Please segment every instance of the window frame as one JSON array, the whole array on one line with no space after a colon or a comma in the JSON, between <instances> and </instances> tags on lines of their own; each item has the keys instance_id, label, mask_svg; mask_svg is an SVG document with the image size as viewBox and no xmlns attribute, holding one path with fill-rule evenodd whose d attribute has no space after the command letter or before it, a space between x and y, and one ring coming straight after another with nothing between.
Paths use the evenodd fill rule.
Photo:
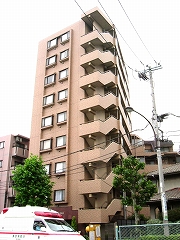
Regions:
<instances>
[{"instance_id":1,"label":"window frame","mask_svg":"<svg viewBox=\"0 0 180 240\"><path fill-rule=\"evenodd\" d=\"M63 62L69 59L69 49L67 49L61 52L60 53L60 60L58 61ZM62 58L62 54L64 53L67 52L65 56L65 57Z\"/></svg>"},{"instance_id":2,"label":"window frame","mask_svg":"<svg viewBox=\"0 0 180 240\"><path fill-rule=\"evenodd\" d=\"M57 64L57 55L53 55L53 56L46 58L46 68L48 68ZM55 61L51 63L50 62L52 58L55 58Z\"/></svg>"},{"instance_id":3,"label":"window frame","mask_svg":"<svg viewBox=\"0 0 180 240\"><path fill-rule=\"evenodd\" d=\"M48 164L44 165L46 171L48 175L51 175L51 164Z\"/></svg>"},{"instance_id":4,"label":"window frame","mask_svg":"<svg viewBox=\"0 0 180 240\"><path fill-rule=\"evenodd\" d=\"M64 202L65 200L65 189L60 189L58 190L54 190L54 202ZM62 197L61 195L61 199L57 198L60 197L55 194L60 193L61 193Z\"/></svg>"},{"instance_id":5,"label":"window frame","mask_svg":"<svg viewBox=\"0 0 180 240\"><path fill-rule=\"evenodd\" d=\"M60 124L67 122L67 111L62 112L58 113L57 114L57 125ZM59 115L62 114L64 116L62 121L59 121Z\"/></svg>"},{"instance_id":6,"label":"window frame","mask_svg":"<svg viewBox=\"0 0 180 240\"><path fill-rule=\"evenodd\" d=\"M58 102L62 102L67 100L68 96L68 89L65 89L58 92ZM65 97L61 98L60 97L60 93L62 93L65 92Z\"/></svg>"},{"instance_id":7,"label":"window frame","mask_svg":"<svg viewBox=\"0 0 180 240\"><path fill-rule=\"evenodd\" d=\"M55 94L54 93L43 97L43 107L47 107L53 105L54 103ZM47 103L47 98L49 97L52 96L52 102L51 103Z\"/></svg>"},{"instance_id":8,"label":"window frame","mask_svg":"<svg viewBox=\"0 0 180 240\"><path fill-rule=\"evenodd\" d=\"M53 48L56 48L58 45L58 38L56 38L58 37L54 38L48 41L47 44L47 50L49 50ZM50 43L54 41L55 39L55 44L53 45Z\"/></svg>"},{"instance_id":9,"label":"window frame","mask_svg":"<svg viewBox=\"0 0 180 240\"><path fill-rule=\"evenodd\" d=\"M55 84L56 80L56 73L49 75L44 78L44 86L49 86ZM53 81L52 82L48 82L48 79L51 79L52 75L53 77Z\"/></svg>"},{"instance_id":10,"label":"window frame","mask_svg":"<svg viewBox=\"0 0 180 240\"><path fill-rule=\"evenodd\" d=\"M66 146L66 135L64 135L56 137L56 149L63 148L67 147ZM62 142L61 141L60 139L64 140L63 141L62 145L58 145L58 141Z\"/></svg>"},{"instance_id":11,"label":"window frame","mask_svg":"<svg viewBox=\"0 0 180 240\"><path fill-rule=\"evenodd\" d=\"M67 68L65 69L64 69L60 71L59 70L59 81L61 81L67 79L68 79L69 69ZM60 76L64 71L66 73L64 77L62 77Z\"/></svg>"},{"instance_id":12,"label":"window frame","mask_svg":"<svg viewBox=\"0 0 180 240\"><path fill-rule=\"evenodd\" d=\"M0 168L2 168L3 162L3 160L0 160Z\"/></svg>"},{"instance_id":13,"label":"window frame","mask_svg":"<svg viewBox=\"0 0 180 240\"><path fill-rule=\"evenodd\" d=\"M69 41L70 39L70 31L67 31L67 32L61 35L60 38L60 43L63 44ZM65 36L68 36L63 40L61 39Z\"/></svg>"},{"instance_id":14,"label":"window frame","mask_svg":"<svg viewBox=\"0 0 180 240\"><path fill-rule=\"evenodd\" d=\"M41 140L40 143L40 152L44 151L48 151L52 150L52 138L48 138L50 139ZM49 141L49 148L45 148L45 146L44 148L45 142Z\"/></svg>"},{"instance_id":15,"label":"window frame","mask_svg":"<svg viewBox=\"0 0 180 240\"><path fill-rule=\"evenodd\" d=\"M53 125L53 115L49 115L51 116L44 117L42 118L41 123L41 128L46 128L54 126ZM49 118L51 118L51 124L47 125L46 126L45 121Z\"/></svg>"},{"instance_id":16,"label":"window frame","mask_svg":"<svg viewBox=\"0 0 180 240\"><path fill-rule=\"evenodd\" d=\"M3 149L5 145L5 141L1 141L3 142L0 142L0 149Z\"/></svg>"},{"instance_id":17,"label":"window frame","mask_svg":"<svg viewBox=\"0 0 180 240\"><path fill-rule=\"evenodd\" d=\"M55 163L55 174L62 174L66 172L66 161L62 161L64 162L59 162ZM60 167L61 165L63 166L59 168L59 172L57 168L59 164Z\"/></svg>"}]
</instances>

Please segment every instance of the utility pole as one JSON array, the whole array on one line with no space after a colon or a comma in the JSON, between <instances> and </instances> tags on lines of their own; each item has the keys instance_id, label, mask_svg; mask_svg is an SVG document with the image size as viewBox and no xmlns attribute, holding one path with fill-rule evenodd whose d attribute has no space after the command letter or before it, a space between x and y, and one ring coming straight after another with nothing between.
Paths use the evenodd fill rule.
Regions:
<instances>
[{"instance_id":1,"label":"utility pole","mask_svg":"<svg viewBox=\"0 0 180 240\"><path fill-rule=\"evenodd\" d=\"M152 121L156 136L156 148L158 165L159 181L159 189L161 197L161 203L163 219L163 223L168 223L168 219L167 204L165 191L164 182L164 177L163 173L162 160L160 144L160 140L158 124L158 116L156 110L155 97L153 80L152 76L152 72L156 70L158 70L162 68L160 64L153 68L152 68L148 66L147 65L148 69L144 71L145 72L139 74L139 77L145 79L143 80L148 80L146 73L149 73L149 78L151 90L152 104L153 109L152 114L153 112Z\"/></svg>"}]
</instances>

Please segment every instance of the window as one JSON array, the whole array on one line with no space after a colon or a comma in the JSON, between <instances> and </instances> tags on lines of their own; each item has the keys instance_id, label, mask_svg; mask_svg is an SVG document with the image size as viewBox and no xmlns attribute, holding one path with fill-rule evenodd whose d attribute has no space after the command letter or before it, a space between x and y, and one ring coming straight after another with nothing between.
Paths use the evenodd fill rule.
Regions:
<instances>
[{"instance_id":1,"label":"window","mask_svg":"<svg viewBox=\"0 0 180 240\"><path fill-rule=\"evenodd\" d=\"M59 162L61 163L56 163L55 166L55 173L61 173L65 172L66 168L66 162Z\"/></svg>"},{"instance_id":2,"label":"window","mask_svg":"<svg viewBox=\"0 0 180 240\"><path fill-rule=\"evenodd\" d=\"M46 227L42 221L34 221L33 228L35 231L41 231L41 227L47 228Z\"/></svg>"},{"instance_id":3,"label":"window","mask_svg":"<svg viewBox=\"0 0 180 240\"><path fill-rule=\"evenodd\" d=\"M48 40L47 47L48 49L53 47L57 46L57 38L56 38L54 39L53 39L49 41Z\"/></svg>"},{"instance_id":4,"label":"window","mask_svg":"<svg viewBox=\"0 0 180 240\"><path fill-rule=\"evenodd\" d=\"M64 135L65 136L60 136L56 138L56 147L61 147L66 145L66 136Z\"/></svg>"},{"instance_id":5,"label":"window","mask_svg":"<svg viewBox=\"0 0 180 240\"><path fill-rule=\"evenodd\" d=\"M63 122L67 120L67 112L60 112L62 113L58 113L57 116L57 123L59 123Z\"/></svg>"},{"instance_id":6,"label":"window","mask_svg":"<svg viewBox=\"0 0 180 240\"><path fill-rule=\"evenodd\" d=\"M48 140L44 140L40 142L40 149L41 151L45 150L52 149L52 139L46 139Z\"/></svg>"},{"instance_id":7,"label":"window","mask_svg":"<svg viewBox=\"0 0 180 240\"><path fill-rule=\"evenodd\" d=\"M55 55L51 57L46 59L46 66L53 65L57 62L56 61L57 56Z\"/></svg>"},{"instance_id":8,"label":"window","mask_svg":"<svg viewBox=\"0 0 180 240\"><path fill-rule=\"evenodd\" d=\"M51 74L53 75L50 75L46 77L45 77L44 81L44 85L46 85L50 84L55 83L55 80L56 74Z\"/></svg>"},{"instance_id":9,"label":"window","mask_svg":"<svg viewBox=\"0 0 180 240\"><path fill-rule=\"evenodd\" d=\"M60 53L60 60L63 60L69 57L69 49L66 50Z\"/></svg>"},{"instance_id":10,"label":"window","mask_svg":"<svg viewBox=\"0 0 180 240\"><path fill-rule=\"evenodd\" d=\"M2 160L0 160L0 168L2 168Z\"/></svg>"},{"instance_id":11,"label":"window","mask_svg":"<svg viewBox=\"0 0 180 240\"><path fill-rule=\"evenodd\" d=\"M42 118L42 127L52 126L53 124L53 116L47 116L49 117Z\"/></svg>"},{"instance_id":12,"label":"window","mask_svg":"<svg viewBox=\"0 0 180 240\"><path fill-rule=\"evenodd\" d=\"M66 89L62 91L59 91L58 94L58 100L66 99L68 95L68 90Z\"/></svg>"},{"instance_id":13,"label":"window","mask_svg":"<svg viewBox=\"0 0 180 240\"><path fill-rule=\"evenodd\" d=\"M60 201L64 201L65 199L65 190L64 189L62 190L55 190L54 193L54 201L56 202Z\"/></svg>"},{"instance_id":14,"label":"window","mask_svg":"<svg viewBox=\"0 0 180 240\"><path fill-rule=\"evenodd\" d=\"M47 164L46 166L45 164L46 173L49 174L51 173L51 164Z\"/></svg>"},{"instance_id":15,"label":"window","mask_svg":"<svg viewBox=\"0 0 180 240\"><path fill-rule=\"evenodd\" d=\"M63 79L68 77L68 69L65 69L59 72L59 79Z\"/></svg>"},{"instance_id":16,"label":"window","mask_svg":"<svg viewBox=\"0 0 180 240\"><path fill-rule=\"evenodd\" d=\"M43 106L51 104L55 103L54 102L54 94L50 95L43 97Z\"/></svg>"},{"instance_id":17,"label":"window","mask_svg":"<svg viewBox=\"0 0 180 240\"><path fill-rule=\"evenodd\" d=\"M161 151L164 152L169 152L170 151L169 147L161 147Z\"/></svg>"},{"instance_id":18,"label":"window","mask_svg":"<svg viewBox=\"0 0 180 240\"><path fill-rule=\"evenodd\" d=\"M65 34L61 35L60 40L61 42L65 42L69 40L70 36L70 32L66 32Z\"/></svg>"},{"instance_id":19,"label":"window","mask_svg":"<svg viewBox=\"0 0 180 240\"><path fill-rule=\"evenodd\" d=\"M0 142L0 149L4 148L4 143L6 142L2 141L4 142Z\"/></svg>"}]
</instances>

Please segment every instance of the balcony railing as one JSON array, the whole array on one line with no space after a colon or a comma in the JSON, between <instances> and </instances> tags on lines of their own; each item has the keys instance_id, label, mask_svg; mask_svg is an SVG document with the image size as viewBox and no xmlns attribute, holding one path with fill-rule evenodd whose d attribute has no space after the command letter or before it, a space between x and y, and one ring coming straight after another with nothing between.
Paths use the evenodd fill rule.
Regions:
<instances>
[{"instance_id":1,"label":"balcony railing","mask_svg":"<svg viewBox=\"0 0 180 240\"><path fill-rule=\"evenodd\" d=\"M108 223L109 221L109 216L111 215L115 215L115 214L118 210L119 212L122 211L122 205L120 200L118 199L113 199L111 203L106 207L108 208L103 208L87 209L81 208L78 212L78 222L80 223L89 222L99 222Z\"/></svg>"},{"instance_id":2,"label":"balcony railing","mask_svg":"<svg viewBox=\"0 0 180 240\"><path fill-rule=\"evenodd\" d=\"M28 149L17 147L13 147L12 150L12 156L16 156L24 158L28 158L29 151L28 150Z\"/></svg>"}]
</instances>

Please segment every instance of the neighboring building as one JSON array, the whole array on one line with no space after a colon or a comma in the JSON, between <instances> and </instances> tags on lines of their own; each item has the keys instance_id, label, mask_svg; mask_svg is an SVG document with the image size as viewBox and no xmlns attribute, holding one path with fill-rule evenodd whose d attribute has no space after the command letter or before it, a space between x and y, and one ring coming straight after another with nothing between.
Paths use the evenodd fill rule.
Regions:
<instances>
[{"instance_id":1,"label":"neighboring building","mask_svg":"<svg viewBox=\"0 0 180 240\"><path fill-rule=\"evenodd\" d=\"M6 135L8 136L0 137L0 212L5 207L13 206L15 197L15 195L14 191L12 187L12 170L14 170L16 165L21 164L22 164L24 160L28 157L29 153L29 138L19 135Z\"/></svg>"},{"instance_id":2,"label":"neighboring building","mask_svg":"<svg viewBox=\"0 0 180 240\"><path fill-rule=\"evenodd\" d=\"M143 162L145 163L145 167L144 171L148 174L148 178L152 180L157 186L158 190L159 188L158 175L158 169L157 154L155 146L155 141L146 141L142 140L139 136L131 134L132 152L132 154L138 158ZM179 171L171 172L171 169L175 169L177 170L177 166L179 166L180 160L180 155L176 152L173 151L173 142L170 140L161 140L160 143L161 149L162 163L165 175L165 190L169 190L167 193L169 197L169 201L171 197L169 194L174 194L174 191L176 191L176 195L179 187L180 189L180 185L174 176L175 176L176 173L176 178ZM152 197L151 201L147 202L150 207L143 208L142 213L153 218L155 217L155 214L158 207L161 212L161 202L159 196L159 192L158 194L153 197ZM175 190L171 189L172 186L170 187L168 182L171 177L171 184L175 186L173 187L178 189ZM173 203L178 200L178 205L180 201L180 199L175 199L174 199ZM166 173L169 169L170 173ZM180 192L179 191L179 196L176 196L179 198L180 194ZM169 207L171 208L172 207L169 203ZM180 167L178 167L179 170L180 168Z\"/></svg>"},{"instance_id":3,"label":"neighboring building","mask_svg":"<svg viewBox=\"0 0 180 240\"><path fill-rule=\"evenodd\" d=\"M40 42L37 61L37 68L34 95L34 101L32 119L30 153L42 156L45 165L50 178L54 182L52 207L60 212L68 222L72 217L76 215L78 223L88 223L92 222L105 223L109 222L113 215L117 215L123 217L122 205L119 199L119 193L112 186L113 176L112 171L112 167L120 163L121 157L131 153L130 148L130 119L124 108L129 105L129 92L126 68L124 62L114 27L110 21L96 8L94 8L83 15L80 21L56 33Z\"/></svg>"},{"instance_id":4,"label":"neighboring building","mask_svg":"<svg viewBox=\"0 0 180 240\"><path fill-rule=\"evenodd\" d=\"M157 161L157 155L155 145L155 141L145 141L136 135L131 135L132 141L131 139L132 147L132 154L137 157L140 158L141 161L146 163L146 165L150 165L153 167L153 165L157 167L158 162ZM176 152L173 151L173 142L170 140L161 140L160 143L162 160L162 164L165 165L169 164L169 165L173 164L180 163L180 155ZM150 170L150 167L148 166L149 168Z\"/></svg>"},{"instance_id":5,"label":"neighboring building","mask_svg":"<svg viewBox=\"0 0 180 240\"><path fill-rule=\"evenodd\" d=\"M169 209L180 208L180 163L177 163L163 169L165 193L166 193L167 207ZM159 189L159 175L158 171L154 171L150 173L149 172L148 177L157 184L158 189L158 193L153 196L150 200L149 203L151 211L151 218L156 218L157 216L156 214L159 210L160 212L162 211L161 206L161 197Z\"/></svg>"}]
</instances>

